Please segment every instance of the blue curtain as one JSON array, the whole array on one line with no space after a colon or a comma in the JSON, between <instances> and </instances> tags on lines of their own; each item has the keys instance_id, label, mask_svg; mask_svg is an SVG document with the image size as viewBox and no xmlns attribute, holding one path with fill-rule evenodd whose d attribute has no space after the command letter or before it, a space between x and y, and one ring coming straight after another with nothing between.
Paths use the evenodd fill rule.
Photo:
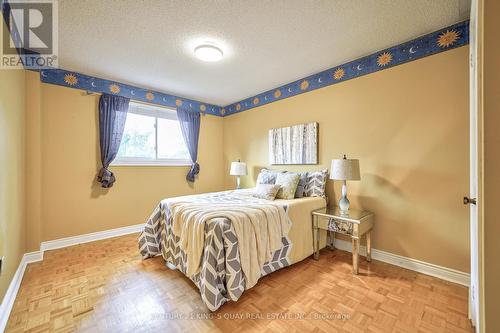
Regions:
<instances>
[{"instance_id":1,"label":"blue curtain","mask_svg":"<svg viewBox=\"0 0 500 333\"><path fill-rule=\"evenodd\" d=\"M110 164L114 159L118 152L122 138L126 120L130 99L123 97L114 95L102 94L99 101L99 117L100 139L100 148L102 167L98 174L97 181L100 182L103 188L108 188L112 187L115 180L115 176L108 168Z\"/></svg>"},{"instance_id":2,"label":"blue curtain","mask_svg":"<svg viewBox=\"0 0 500 333\"><path fill-rule=\"evenodd\" d=\"M197 162L198 148L199 135L200 127L200 113L188 111L177 108L177 114L183 136L189 152L192 162L191 168L186 177L189 182L195 182L195 176L200 172L200 167Z\"/></svg>"}]
</instances>

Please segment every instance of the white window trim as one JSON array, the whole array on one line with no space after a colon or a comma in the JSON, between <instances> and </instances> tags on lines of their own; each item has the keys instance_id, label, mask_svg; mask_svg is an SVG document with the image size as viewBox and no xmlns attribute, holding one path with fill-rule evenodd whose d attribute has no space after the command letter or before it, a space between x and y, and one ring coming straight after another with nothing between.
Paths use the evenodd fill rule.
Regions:
<instances>
[{"instance_id":1,"label":"white window trim","mask_svg":"<svg viewBox=\"0 0 500 333\"><path fill-rule=\"evenodd\" d=\"M117 157L109 166L134 166L138 167L145 166L191 166L192 164L191 159L166 159L158 158L154 159L130 157ZM131 101L129 105L129 113L145 115L155 117L156 121L155 128L157 128L157 124L158 118L163 118L167 119L178 120L176 110L171 108L155 106ZM155 129L155 154L157 154L158 140L158 133ZM136 110L130 111L130 106L135 107Z\"/></svg>"}]
</instances>

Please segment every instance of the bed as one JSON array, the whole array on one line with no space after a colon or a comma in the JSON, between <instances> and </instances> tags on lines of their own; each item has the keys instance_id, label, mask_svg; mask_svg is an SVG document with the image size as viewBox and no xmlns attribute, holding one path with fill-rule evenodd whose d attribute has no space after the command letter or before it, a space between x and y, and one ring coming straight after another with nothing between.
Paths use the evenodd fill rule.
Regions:
<instances>
[{"instance_id":1,"label":"bed","mask_svg":"<svg viewBox=\"0 0 500 333\"><path fill-rule=\"evenodd\" d=\"M248 284L246 280L250 280L245 263L240 258L240 250L243 256L244 242L241 237L239 227L229 219L215 215L203 223L201 233L203 247L196 271L190 269L191 256L180 236L180 232L176 230L173 221L176 207L175 203L182 202L190 206L200 205L204 207L217 207L222 204L233 207L263 207L273 205L285 213L288 219L289 228L280 236L281 242L269 254L266 261L259 265L258 278L300 261L313 254L313 239L311 224L311 211L326 207L326 200L322 197L307 197L288 200L266 200L253 197L251 188L180 197L162 200L156 207L146 223L138 241L141 255L145 259L161 255L169 267L179 270L195 283L199 290L203 301L209 310L214 311L228 301L237 301L244 291L252 287L255 283ZM197 232L189 229L190 234Z\"/></svg>"}]
</instances>

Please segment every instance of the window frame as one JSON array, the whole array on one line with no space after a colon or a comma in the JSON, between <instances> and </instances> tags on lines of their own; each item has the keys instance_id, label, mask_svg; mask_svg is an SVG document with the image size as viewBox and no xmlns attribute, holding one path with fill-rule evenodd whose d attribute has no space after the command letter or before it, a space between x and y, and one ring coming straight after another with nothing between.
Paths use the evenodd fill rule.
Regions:
<instances>
[{"instance_id":1,"label":"window frame","mask_svg":"<svg viewBox=\"0 0 500 333\"><path fill-rule=\"evenodd\" d=\"M158 158L158 118L180 121L178 119L176 110L171 108L153 105L132 101L130 101L128 113L153 117L155 120L154 129L155 127L155 159L135 157L116 157L110 165L111 166L191 166L192 164L191 159L178 159ZM133 109L130 109L132 105Z\"/></svg>"}]
</instances>

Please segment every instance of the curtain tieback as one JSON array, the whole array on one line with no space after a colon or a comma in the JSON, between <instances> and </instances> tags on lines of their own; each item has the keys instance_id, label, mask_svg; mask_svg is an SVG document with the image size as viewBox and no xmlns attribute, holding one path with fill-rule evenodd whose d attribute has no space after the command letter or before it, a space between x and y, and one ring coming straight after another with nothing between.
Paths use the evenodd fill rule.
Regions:
<instances>
[{"instance_id":1,"label":"curtain tieback","mask_svg":"<svg viewBox=\"0 0 500 333\"><path fill-rule=\"evenodd\" d=\"M97 177L97 181L101 183L101 187L105 188L109 188L112 187L115 180L114 174L108 169L104 167L102 168L101 168Z\"/></svg>"},{"instance_id":2,"label":"curtain tieback","mask_svg":"<svg viewBox=\"0 0 500 333\"><path fill-rule=\"evenodd\" d=\"M200 168L199 164L197 162L193 162L191 166L191 168L186 177L187 180L191 182L194 182L195 178L196 175L199 174Z\"/></svg>"}]
</instances>

